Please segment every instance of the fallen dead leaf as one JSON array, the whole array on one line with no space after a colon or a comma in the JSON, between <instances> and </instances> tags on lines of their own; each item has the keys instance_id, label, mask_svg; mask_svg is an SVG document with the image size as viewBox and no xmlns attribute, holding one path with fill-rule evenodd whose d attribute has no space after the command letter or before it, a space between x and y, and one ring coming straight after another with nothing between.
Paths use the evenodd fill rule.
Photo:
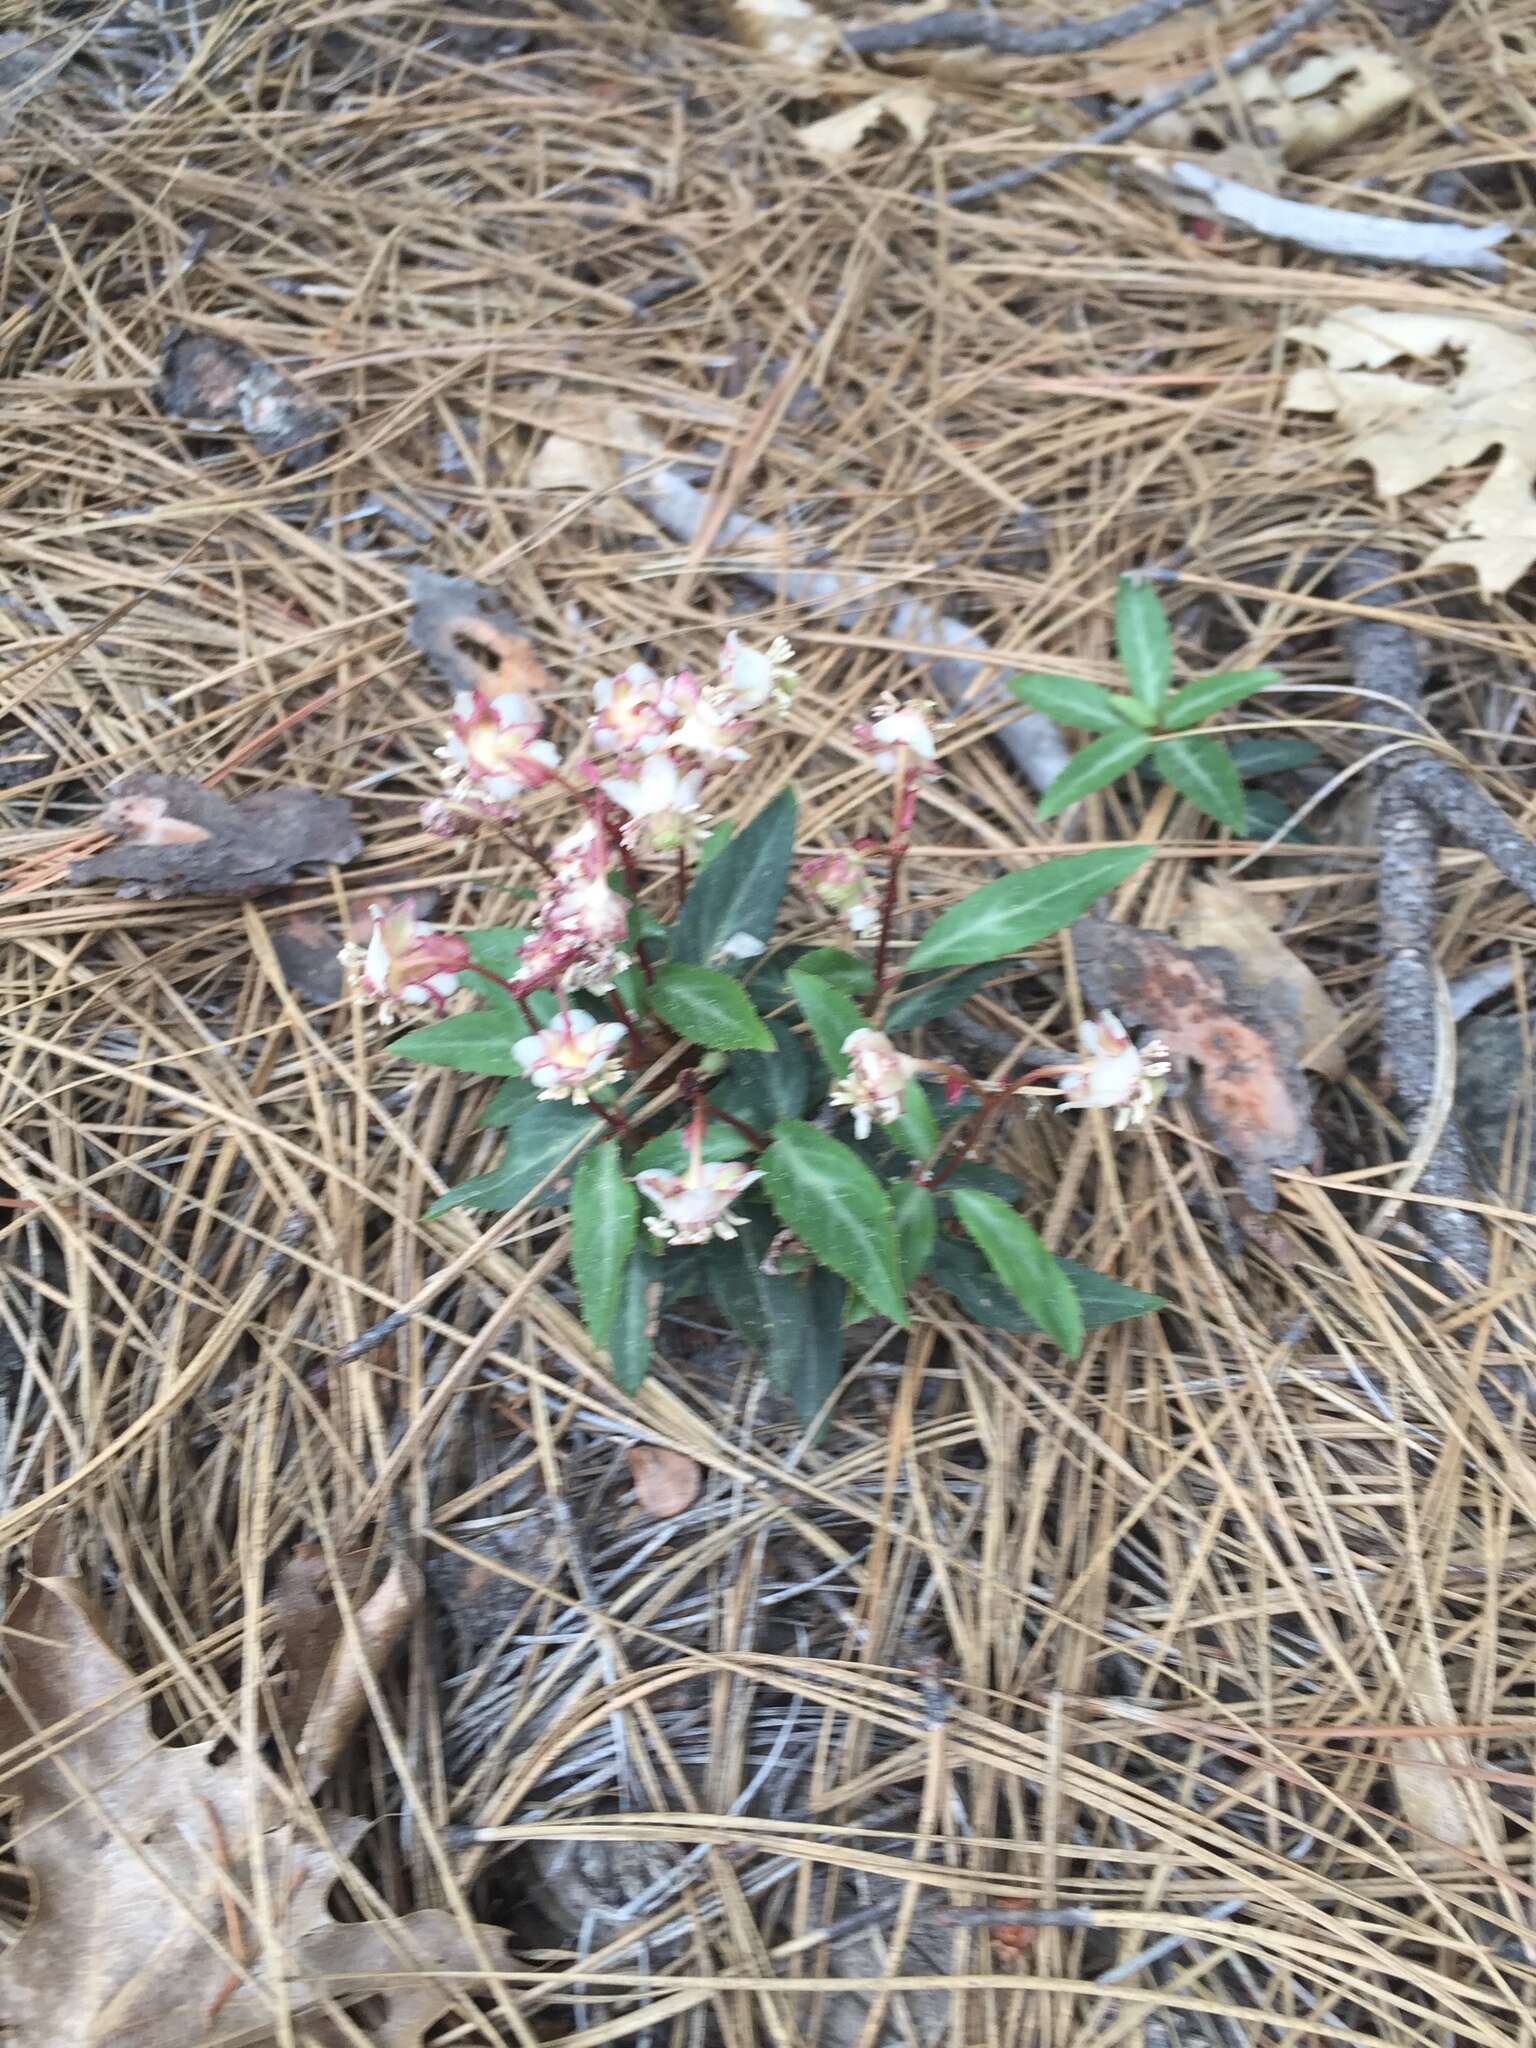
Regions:
<instances>
[{"instance_id":1,"label":"fallen dead leaf","mask_svg":"<svg viewBox=\"0 0 1536 2048\"><path fill-rule=\"evenodd\" d=\"M1536 343L1490 322L1460 315L1387 311L1357 304L1312 326L1289 329L1290 337L1322 351L1327 366L1298 369L1289 379L1283 402L1291 410L1335 415L1352 436L1346 454L1370 465L1379 496L1388 501L1480 460L1493 447L1502 451L1489 474L1453 515L1449 539L1428 554L1426 569L1466 566L1474 570L1484 594L1507 592L1536 559ZM1432 367L1434 380L1416 378L1396 364Z\"/></svg>"},{"instance_id":2,"label":"fallen dead leaf","mask_svg":"<svg viewBox=\"0 0 1536 2048\"><path fill-rule=\"evenodd\" d=\"M420 1568L408 1559L397 1558L382 1582L355 1616L358 1642L354 1643L338 1618L338 1635L295 1750L307 1790L313 1791L329 1777L367 1704L365 1672L375 1676L382 1670L421 1603L424 1587Z\"/></svg>"},{"instance_id":3,"label":"fallen dead leaf","mask_svg":"<svg viewBox=\"0 0 1536 2048\"><path fill-rule=\"evenodd\" d=\"M176 331L169 337L162 355L161 376L152 396L163 412L194 428L216 428L233 422L244 429L262 454L282 457L286 468L296 470L313 466L331 451L339 425L338 415L315 399L285 373L265 363L241 345L214 335Z\"/></svg>"},{"instance_id":4,"label":"fallen dead leaf","mask_svg":"<svg viewBox=\"0 0 1536 2048\"><path fill-rule=\"evenodd\" d=\"M703 1471L699 1464L685 1453L645 1443L635 1443L627 1451L627 1461L639 1504L649 1513L659 1518L669 1518L683 1513L698 1500L703 1484Z\"/></svg>"},{"instance_id":5,"label":"fallen dead leaf","mask_svg":"<svg viewBox=\"0 0 1536 2048\"><path fill-rule=\"evenodd\" d=\"M68 878L77 883L112 880L122 883L118 895L159 898L187 894L251 895L292 881L298 869L350 862L362 849L348 802L303 788L279 787L236 802L186 777L146 773L130 776L112 786L100 823L119 835L119 844L71 865Z\"/></svg>"},{"instance_id":6,"label":"fallen dead leaf","mask_svg":"<svg viewBox=\"0 0 1536 2048\"><path fill-rule=\"evenodd\" d=\"M1220 150L1255 142L1286 167L1302 169L1403 109L1414 97L1419 81L1395 55L1366 45L1314 52L1281 74L1262 64L1223 80L1221 86L1147 125L1144 137L1158 148ZM1225 163L1211 163L1210 168L1227 170Z\"/></svg>"},{"instance_id":7,"label":"fallen dead leaf","mask_svg":"<svg viewBox=\"0 0 1536 2048\"><path fill-rule=\"evenodd\" d=\"M515 618L502 596L470 578L446 576L419 566L410 571L409 592L413 608L408 636L456 691L482 690L489 696L511 691L537 696L548 688L548 676L529 642L519 634Z\"/></svg>"},{"instance_id":8,"label":"fallen dead leaf","mask_svg":"<svg viewBox=\"0 0 1536 2048\"><path fill-rule=\"evenodd\" d=\"M1164 935L1085 917L1070 927L1081 986L1094 1008L1113 1010L1126 1024L1153 1032L1165 1043L1178 1071L1192 1065L1200 1070L1189 1095L1197 1117L1219 1149L1236 1167L1242 1191L1255 1208L1267 1214L1276 1206L1271 1170L1314 1167L1321 1149L1311 1120L1310 1093L1297 1059L1300 1032L1295 991L1284 981L1272 980L1257 988L1246 985L1231 954L1220 947L1186 951Z\"/></svg>"},{"instance_id":9,"label":"fallen dead leaf","mask_svg":"<svg viewBox=\"0 0 1536 2048\"><path fill-rule=\"evenodd\" d=\"M378 2048L417 2048L463 1992L486 1988L476 1943L497 1967L504 1937L488 1926L469 1936L447 1912L429 1910L383 1920L339 1922L327 1904L365 1823L331 1814L315 1832L292 1827L259 1773L237 1758L215 1766L212 1743L177 1748L159 1742L150 1726L147 1690L114 1652L77 1578L30 1578L8 1617L9 1679L0 1702L0 1754L21 1755L6 1779L6 1792L20 1801L15 1848L33 1888L32 1912L0 1975L0 2035L40 2048L272 2048L295 2037L294 2020L310 2016L306 2037L338 2041L343 1997L355 2027ZM244 1907L254 1897L264 1901L259 1917Z\"/></svg>"},{"instance_id":10,"label":"fallen dead leaf","mask_svg":"<svg viewBox=\"0 0 1536 2048\"><path fill-rule=\"evenodd\" d=\"M839 45L838 28L807 0L727 0L727 13L740 36L761 56L799 73L818 73Z\"/></svg>"},{"instance_id":11,"label":"fallen dead leaf","mask_svg":"<svg viewBox=\"0 0 1536 2048\"><path fill-rule=\"evenodd\" d=\"M306 1006L323 1007L340 999L345 978L338 957L339 941L334 931L319 918L307 913L294 916L285 927L272 935L273 951L289 988Z\"/></svg>"},{"instance_id":12,"label":"fallen dead leaf","mask_svg":"<svg viewBox=\"0 0 1536 2048\"><path fill-rule=\"evenodd\" d=\"M801 146L824 163L837 166L851 157L870 131L891 120L900 126L913 144L924 140L936 108L932 96L920 85L904 85L883 91L797 130L797 138Z\"/></svg>"},{"instance_id":13,"label":"fallen dead leaf","mask_svg":"<svg viewBox=\"0 0 1536 2048\"><path fill-rule=\"evenodd\" d=\"M1257 897L1236 883L1221 879L1192 886L1189 903L1174 925L1175 936L1185 948L1222 947L1232 955L1244 984L1257 989L1274 980L1286 983L1296 994L1301 1032L1300 1065L1336 1081L1344 1073L1345 1059L1338 1037L1343 1016L1310 968L1277 936Z\"/></svg>"}]
</instances>

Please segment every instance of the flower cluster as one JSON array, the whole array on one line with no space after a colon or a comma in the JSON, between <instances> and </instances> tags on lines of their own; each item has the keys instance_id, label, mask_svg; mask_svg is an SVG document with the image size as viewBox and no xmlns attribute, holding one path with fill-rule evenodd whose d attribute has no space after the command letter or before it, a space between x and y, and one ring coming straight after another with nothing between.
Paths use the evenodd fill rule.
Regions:
<instances>
[{"instance_id":1,"label":"flower cluster","mask_svg":"<svg viewBox=\"0 0 1536 2048\"><path fill-rule=\"evenodd\" d=\"M766 653L746 647L731 632L722 648L717 682L708 685L688 669L666 677L641 662L597 684L589 730L595 751L611 758L618 773L600 778L602 792L624 817L622 835L626 848L659 856L695 847L710 820L701 803L708 778L748 758L744 742L763 710L785 706L797 679L789 642L776 639Z\"/></svg>"},{"instance_id":2,"label":"flower cluster","mask_svg":"<svg viewBox=\"0 0 1536 2048\"><path fill-rule=\"evenodd\" d=\"M852 1112L856 1138L865 1139L873 1125L889 1125L903 1114L907 1085L928 1063L900 1052L885 1033L872 1028L857 1029L844 1040L841 1049L849 1061L849 1071L830 1091L829 1102Z\"/></svg>"},{"instance_id":3,"label":"flower cluster","mask_svg":"<svg viewBox=\"0 0 1536 2048\"><path fill-rule=\"evenodd\" d=\"M380 1020L387 1025L403 1012L428 1008L440 1016L459 987L459 977L470 965L470 949L464 937L440 931L416 918L412 898L392 906L372 904L367 908L368 936L365 943L354 940L345 945L338 956L354 994L379 1004Z\"/></svg>"},{"instance_id":4,"label":"flower cluster","mask_svg":"<svg viewBox=\"0 0 1536 2048\"><path fill-rule=\"evenodd\" d=\"M630 903L609 881L613 850L602 815L591 815L550 849L531 934L523 947L515 991L524 995L543 988L565 993L580 987L599 994L609 990L630 962L625 946Z\"/></svg>"},{"instance_id":5,"label":"flower cluster","mask_svg":"<svg viewBox=\"0 0 1536 2048\"><path fill-rule=\"evenodd\" d=\"M802 862L799 871L800 880L831 910L840 916L855 939L867 939L876 933L879 926L879 883L867 856L873 842L866 840Z\"/></svg>"},{"instance_id":6,"label":"flower cluster","mask_svg":"<svg viewBox=\"0 0 1536 2048\"><path fill-rule=\"evenodd\" d=\"M540 790L559 775L562 762L554 745L542 738L543 714L520 692L504 692L493 697L478 688L454 695L448 736L437 754L444 764L445 796L424 807L423 824L440 837L472 830L480 823L505 822L514 817L528 796Z\"/></svg>"},{"instance_id":7,"label":"flower cluster","mask_svg":"<svg viewBox=\"0 0 1536 2048\"><path fill-rule=\"evenodd\" d=\"M1073 1109L1113 1109L1115 1130L1141 1125L1164 1094L1171 1065L1166 1046L1154 1038L1138 1049L1115 1014L1105 1010L1095 1019L1084 1019L1077 1031L1082 1058L1038 1068L1027 1079L1054 1077L1066 1100L1058 1106L1058 1113Z\"/></svg>"}]
</instances>

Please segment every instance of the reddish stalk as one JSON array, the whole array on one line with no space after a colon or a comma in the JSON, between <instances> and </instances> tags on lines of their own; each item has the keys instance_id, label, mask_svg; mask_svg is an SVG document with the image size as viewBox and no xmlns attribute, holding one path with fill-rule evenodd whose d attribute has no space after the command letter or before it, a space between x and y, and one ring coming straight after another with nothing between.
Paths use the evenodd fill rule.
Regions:
<instances>
[{"instance_id":1,"label":"reddish stalk","mask_svg":"<svg viewBox=\"0 0 1536 2048\"><path fill-rule=\"evenodd\" d=\"M477 974L496 985L514 999L531 1033L536 1033L541 1029L523 994L510 982L495 972L475 963L470 963L462 972Z\"/></svg>"}]
</instances>

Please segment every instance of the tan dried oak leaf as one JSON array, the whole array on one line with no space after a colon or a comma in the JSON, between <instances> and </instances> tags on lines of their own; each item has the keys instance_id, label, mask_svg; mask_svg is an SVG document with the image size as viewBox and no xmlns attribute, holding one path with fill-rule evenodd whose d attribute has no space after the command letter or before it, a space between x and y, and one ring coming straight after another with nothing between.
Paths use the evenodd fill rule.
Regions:
<instances>
[{"instance_id":1,"label":"tan dried oak leaf","mask_svg":"<svg viewBox=\"0 0 1536 2048\"><path fill-rule=\"evenodd\" d=\"M296 2038L326 2048L367 2040L379 2048L421 2048L425 2033L498 1967L503 1936L489 1926L468 1930L441 1910L346 1924L332 1917L327 1900L365 1823L332 1815L313 1833L290 1823L258 1774L236 1758L216 1766L210 1744L175 1748L159 1741L150 1727L145 1687L113 1651L75 1578L31 1579L8 1618L10 1668L0 1713L0 1798L19 1799L14 1848L34 1891L30 1919L0 1965L0 2039L30 2048L268 2048Z\"/></svg>"},{"instance_id":2,"label":"tan dried oak leaf","mask_svg":"<svg viewBox=\"0 0 1536 2048\"><path fill-rule=\"evenodd\" d=\"M1536 345L1522 335L1476 317L1433 313L1393 312L1357 304L1312 326L1290 329L1290 337L1321 351L1327 363L1295 371L1283 399L1289 410L1334 414L1351 435L1347 455L1370 464L1379 496L1390 500L1478 462L1493 448L1501 451L1491 470L1452 515L1448 538L1426 557L1425 568L1471 567L1485 595L1507 591L1536 560ZM1415 365L1434 373L1432 378L1410 374Z\"/></svg>"}]
</instances>

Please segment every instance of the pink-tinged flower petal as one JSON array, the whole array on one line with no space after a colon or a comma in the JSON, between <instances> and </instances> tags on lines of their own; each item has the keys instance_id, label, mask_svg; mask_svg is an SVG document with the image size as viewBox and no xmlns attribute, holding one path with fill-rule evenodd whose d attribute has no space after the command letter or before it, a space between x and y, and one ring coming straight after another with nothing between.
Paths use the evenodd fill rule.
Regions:
<instances>
[{"instance_id":1,"label":"pink-tinged flower petal","mask_svg":"<svg viewBox=\"0 0 1536 2048\"><path fill-rule=\"evenodd\" d=\"M786 638L779 636L763 651L744 644L734 630L726 635L719 662L722 705L732 716L753 716L771 705L780 710L786 709L800 680L794 666L795 651Z\"/></svg>"},{"instance_id":2,"label":"pink-tinged flower petal","mask_svg":"<svg viewBox=\"0 0 1536 2048\"><path fill-rule=\"evenodd\" d=\"M934 706L926 701L903 705L888 693L874 704L874 719L856 724L852 730L853 741L869 756L880 773L894 776L899 774L917 781L931 781L937 777Z\"/></svg>"},{"instance_id":3,"label":"pink-tinged flower petal","mask_svg":"<svg viewBox=\"0 0 1536 2048\"><path fill-rule=\"evenodd\" d=\"M623 1076L623 1062L614 1057L614 1049L627 1036L624 1026L614 1023L597 1023L588 1012L572 1008L538 1032L513 1044L513 1055L543 1099L567 1099L584 1104L595 1090L610 1085Z\"/></svg>"},{"instance_id":4,"label":"pink-tinged flower petal","mask_svg":"<svg viewBox=\"0 0 1536 2048\"><path fill-rule=\"evenodd\" d=\"M857 1139L866 1138L873 1124L889 1125L903 1114L906 1087L913 1076L921 1071L924 1063L898 1051L886 1034L872 1028L862 1028L848 1035L841 1049L850 1060L849 1073L835 1083L827 1098L833 1105L851 1110Z\"/></svg>"},{"instance_id":5,"label":"pink-tinged flower petal","mask_svg":"<svg viewBox=\"0 0 1536 2048\"><path fill-rule=\"evenodd\" d=\"M733 1239L744 1220L730 1212L730 1203L763 1176L737 1162L710 1162L694 1157L683 1175L648 1168L635 1176L636 1186L660 1211L657 1217L647 1218L647 1228L661 1241L683 1244L702 1243L714 1237Z\"/></svg>"},{"instance_id":6,"label":"pink-tinged flower petal","mask_svg":"<svg viewBox=\"0 0 1536 2048\"><path fill-rule=\"evenodd\" d=\"M460 985L460 976L470 965L469 943L461 936L445 933L417 919L410 901L389 908L376 904L368 906L369 932L366 944L350 943L339 954L355 993L379 1004L381 1021L389 1024L400 1011L429 1007L440 1013Z\"/></svg>"},{"instance_id":7,"label":"pink-tinged flower petal","mask_svg":"<svg viewBox=\"0 0 1536 2048\"><path fill-rule=\"evenodd\" d=\"M1077 1033L1084 1057L1063 1066L1057 1085L1066 1099L1058 1109L1105 1109L1115 1111L1114 1125L1117 1130L1140 1124L1162 1096L1170 1064L1164 1047L1155 1040L1137 1049L1113 1012L1103 1012L1097 1019L1084 1019Z\"/></svg>"}]
</instances>

